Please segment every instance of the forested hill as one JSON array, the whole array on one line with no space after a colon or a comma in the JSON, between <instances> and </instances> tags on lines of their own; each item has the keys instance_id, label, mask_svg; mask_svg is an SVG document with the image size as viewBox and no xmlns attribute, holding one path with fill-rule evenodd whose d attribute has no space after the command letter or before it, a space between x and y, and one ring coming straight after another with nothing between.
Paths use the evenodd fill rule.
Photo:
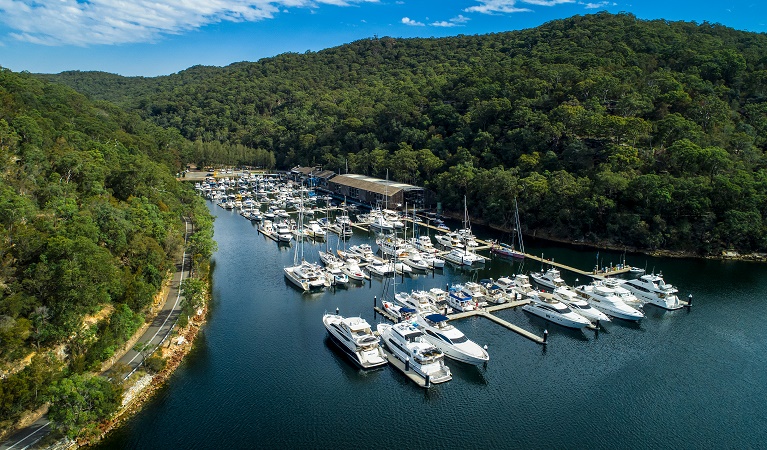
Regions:
<instances>
[{"instance_id":1,"label":"forested hill","mask_svg":"<svg viewBox=\"0 0 767 450\"><path fill-rule=\"evenodd\" d=\"M164 130L110 104L93 102L68 87L0 68L0 378L0 429L4 428L23 411L39 407L48 398L47 387L61 376L95 370L121 346L140 325L183 243L183 216L198 217L209 221L206 208L197 200L191 189L183 188L173 177L178 161L178 150L185 141L177 132ZM48 351L61 345L66 350L55 357ZM25 368L21 358L37 354ZM86 315L94 318L86 323Z\"/></svg>"},{"instance_id":2,"label":"forested hill","mask_svg":"<svg viewBox=\"0 0 767 450\"><path fill-rule=\"evenodd\" d=\"M217 161L205 144L215 142L274 151L278 167L322 162L328 168L342 168L348 160L349 171L384 176L387 168L392 179L426 185L438 192L446 207L461 210L464 193L468 197L471 214L498 225L510 224L515 195L519 199L523 227L566 239L610 242L617 245L688 250L715 255L723 250L762 251L766 248L767 176L764 151L767 144L767 36L709 24L638 20L633 15L600 13L550 22L534 29L487 35L429 39L369 39L314 53L286 54L252 63L239 63L223 68L198 67L173 75L122 87L120 92L104 90L103 75L83 73L56 76L88 93L114 99L138 96L123 102L161 126L177 128L185 138L201 141L184 156L202 163Z\"/></svg>"}]
</instances>

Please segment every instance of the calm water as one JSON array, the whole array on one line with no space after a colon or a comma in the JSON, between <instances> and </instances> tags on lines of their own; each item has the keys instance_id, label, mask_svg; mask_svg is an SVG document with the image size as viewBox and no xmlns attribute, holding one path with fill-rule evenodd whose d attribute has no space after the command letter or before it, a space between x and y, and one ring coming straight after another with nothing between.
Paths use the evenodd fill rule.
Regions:
<instances>
[{"instance_id":1,"label":"calm water","mask_svg":"<svg viewBox=\"0 0 767 450\"><path fill-rule=\"evenodd\" d=\"M375 279L357 287L309 295L300 293L285 281L281 268L293 262L294 248L282 247L258 234L254 226L236 214L208 204L216 218L215 235L219 250L215 255L214 294L209 320L193 351L161 392L137 416L103 442L100 448L485 448L619 448L623 447L728 448L758 447L767 442L767 351L766 266L747 263L649 258L643 255L627 255L628 263L662 271L666 281L679 286L682 297L694 293L693 309L668 312L646 305L647 317L639 326L615 321L599 333L574 331L549 324L518 309L499 312L499 316L538 334L549 331L548 349L482 318L464 319L455 324L479 345L487 344L491 359L486 369L448 361L455 377L450 382L424 391L391 367L372 372L359 372L329 341L321 321L322 313L340 308L341 315L360 315L374 325L373 296L381 296L383 284ZM523 267L496 259L480 270L462 272L446 267L442 273L405 279L403 289L442 287L447 283L540 269L540 264L528 263ZM586 269L594 266L597 251L564 249L529 242L527 251ZM325 244L305 244L304 253L312 261ZM599 257L605 264L620 262L621 254L602 251ZM373 242L357 230L350 243ZM564 279L573 285L576 276L563 272Z\"/></svg>"}]
</instances>

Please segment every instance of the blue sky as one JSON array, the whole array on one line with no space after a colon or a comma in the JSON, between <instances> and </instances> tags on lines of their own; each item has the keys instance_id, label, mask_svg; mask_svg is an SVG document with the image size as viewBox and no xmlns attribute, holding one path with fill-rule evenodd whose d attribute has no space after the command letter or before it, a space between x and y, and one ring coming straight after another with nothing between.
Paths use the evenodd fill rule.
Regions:
<instances>
[{"instance_id":1,"label":"blue sky","mask_svg":"<svg viewBox=\"0 0 767 450\"><path fill-rule=\"evenodd\" d=\"M641 18L720 23L741 30L767 33L767 0L737 0L726 2L711 0L641 0L623 1L539 0L0 0L0 65L15 71L54 73L66 70L98 70L126 75L154 76L174 73L197 64L223 66L240 61L252 61L286 52L316 51L373 36L412 37L438 37L462 34L471 35L530 28L554 19L601 11L630 12Z\"/></svg>"}]
</instances>

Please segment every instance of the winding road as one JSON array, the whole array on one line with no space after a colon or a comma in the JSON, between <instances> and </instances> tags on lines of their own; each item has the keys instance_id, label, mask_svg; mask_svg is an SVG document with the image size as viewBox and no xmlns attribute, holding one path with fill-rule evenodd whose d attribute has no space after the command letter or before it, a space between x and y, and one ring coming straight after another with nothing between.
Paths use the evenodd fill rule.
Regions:
<instances>
[{"instance_id":1,"label":"winding road","mask_svg":"<svg viewBox=\"0 0 767 450\"><path fill-rule=\"evenodd\" d=\"M190 223L185 218L185 241L184 250L181 261L177 263L163 308L155 317L151 324L137 342L142 343L149 343L151 347L156 349L168 338L179 317L181 306L181 292L180 287L185 275L191 271L191 261L186 252L186 243L190 233ZM32 424L15 432L0 444L0 450L17 449L21 450L31 448L51 432L50 422L45 415ZM126 379L136 371L143 361L142 354L131 349L116 362L126 364L133 369L123 378ZM110 369L103 373L107 375Z\"/></svg>"}]
</instances>

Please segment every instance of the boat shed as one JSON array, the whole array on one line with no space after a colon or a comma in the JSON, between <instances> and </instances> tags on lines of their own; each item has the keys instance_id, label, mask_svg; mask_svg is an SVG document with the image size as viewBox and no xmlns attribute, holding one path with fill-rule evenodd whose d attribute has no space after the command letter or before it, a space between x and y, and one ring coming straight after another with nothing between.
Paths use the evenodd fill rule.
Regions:
<instances>
[{"instance_id":1,"label":"boat shed","mask_svg":"<svg viewBox=\"0 0 767 450\"><path fill-rule=\"evenodd\" d=\"M315 167L302 167L298 166L291 169L290 173L292 178L296 181L306 181L308 186L313 187L319 187L327 189L329 180L337 175L335 172L328 170L323 170L321 166Z\"/></svg>"},{"instance_id":2,"label":"boat shed","mask_svg":"<svg viewBox=\"0 0 767 450\"><path fill-rule=\"evenodd\" d=\"M391 209L402 207L406 204L410 207L420 208L429 207L428 201L433 198L424 188L394 181L390 181L358 174L345 174L336 176L328 180L326 190L336 197L343 198L372 207L380 206L382 208L387 207Z\"/></svg>"}]
</instances>

